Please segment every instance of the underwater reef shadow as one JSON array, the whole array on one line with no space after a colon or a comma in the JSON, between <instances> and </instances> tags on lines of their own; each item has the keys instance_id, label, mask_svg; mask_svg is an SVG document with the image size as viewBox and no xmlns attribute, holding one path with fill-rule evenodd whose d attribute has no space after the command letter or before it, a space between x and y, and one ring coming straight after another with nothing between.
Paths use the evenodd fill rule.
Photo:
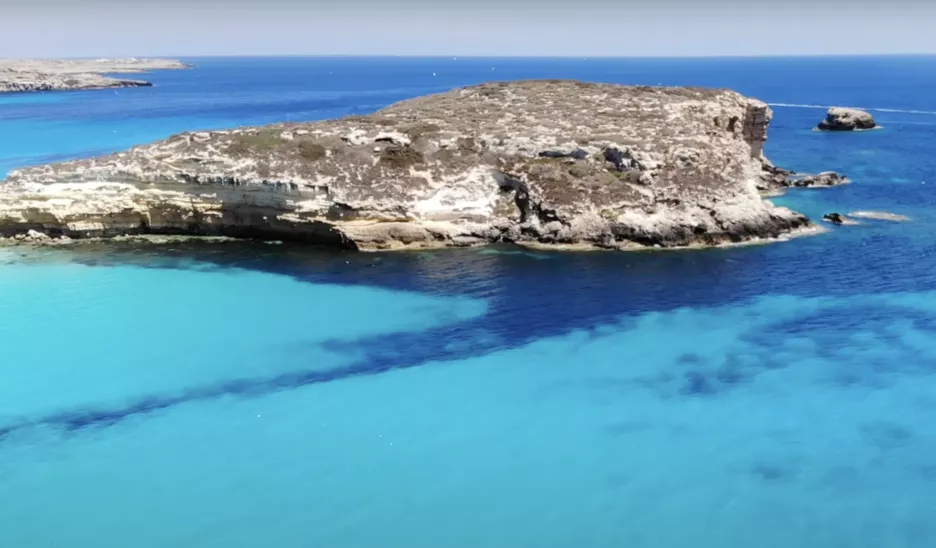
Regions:
<instances>
[{"instance_id":1,"label":"underwater reef shadow","mask_svg":"<svg viewBox=\"0 0 936 548\"><path fill-rule=\"evenodd\" d=\"M466 296L486 300L487 312L479 317L413 333L395 333L350 340L333 340L314 343L327 351L354 356L348 365L328 370L295 371L272 376L230 380L177 393L149 395L123 406L68 410L0 425L0 439L27 428L46 426L68 431L115 424L124 420L188 403L230 396L259 396L310 385L425 365L434 362L474 358L548 338L583 331L597 337L609 327L620 331L630 329L633 319L648 312L731 306L770 294L829 297L828 284L835 285L841 298L855 296L833 276L841 275L848 279L867 275L867 270L849 270L832 261L815 266L817 284L802 284L799 277L777 274L773 254L780 253L781 261L800 252L788 243L769 247L658 253L560 253L532 256L513 247L376 254L254 242L177 242L155 245L110 241L73 247L23 251L13 261L59 261L90 266L126 266L219 272L254 271L287 276L309 283L357 285L443 296ZM891 317L911 317L919 329L932 334L936 328L936 314L905 307L872 307L858 311L849 300L843 308L829 307L813 315L769 321L762 328L743 335L745 351L710 360L686 354L657 376L638 379L638 384L672 397L707 397L745 385L764 371L789 367L782 359L784 339L818 333L840 333L822 344L831 360L847 360L854 356L832 352L848 342L845 335L861 328L880 333ZM851 380L844 365L838 381L845 384L871 379L886 380L881 364L869 364L860 378ZM917 371L936 371L936 365L916 358ZM915 349L901 346L900 354L910 357ZM801 263L788 265L791 272L803 268Z\"/></svg>"},{"instance_id":2,"label":"underwater reef shadow","mask_svg":"<svg viewBox=\"0 0 936 548\"><path fill-rule=\"evenodd\" d=\"M107 428L131 418L150 414L186 404L215 400L227 397L259 397L313 385L362 376L378 375L388 371L415 367L436 361L450 361L470 358L506 349L515 346L508 339L493 335L485 329L485 318L481 317L467 322L410 333L390 333L353 339L333 339L315 343L320 349L358 357L353 363L333 368L284 372L276 375L240 378L199 386L173 393L144 395L127 404L118 406L90 406L26 418L0 425L0 442L18 432L34 428L50 428L66 434L92 428Z\"/></svg>"},{"instance_id":3,"label":"underwater reef shadow","mask_svg":"<svg viewBox=\"0 0 936 548\"><path fill-rule=\"evenodd\" d=\"M884 298L869 303L859 299L828 299L824 305L762 322L740 335L734 348L715 360L691 353L681 354L650 376L639 375L617 385L619 390L648 390L662 398L709 398L744 387L766 372L797 367L798 360L791 361L786 346L792 338L809 337L814 344L808 357L821 359L830 366L815 371L817 380L839 387L888 388L895 377L936 374L936 347L926 356L917 347L894 336L908 325L925 337L936 337L936 312L899 303L888 304ZM127 419L169 409L181 405L230 397L259 397L313 385L443 362L466 360L523 346L540 339L543 329L526 330L523 324L493 330L489 314L420 331L388 333L349 339L331 339L308 344L319 349L353 358L349 364L333 368L284 372L276 375L233 379L187 389L177 393L145 395L126 405L93 407L57 412L0 425L0 441L21 430L45 426L67 433L95 427L109 427ZM588 341L607 336L609 331L630 332L637 324L637 318L623 316L611 323L575 328ZM856 354L847 342L857 334L872 335L889 349L889 356ZM302 344L294 350L302 352Z\"/></svg>"},{"instance_id":4,"label":"underwater reef shadow","mask_svg":"<svg viewBox=\"0 0 936 548\"><path fill-rule=\"evenodd\" d=\"M686 352L677 356L669 366L655 373L633 380L631 384L649 389L662 398L700 397L713 398L755 382L761 375L798 368L815 383L834 389L886 390L900 379L910 377L922 378L936 375L936 346L921 347L921 341L936 340L936 309L929 310L902 303L888 303L886 298L867 297L867 301L860 298L832 299L814 309L799 311L789 317L768 318L740 333L730 348L716 356Z\"/></svg>"},{"instance_id":5,"label":"underwater reef shadow","mask_svg":"<svg viewBox=\"0 0 936 548\"><path fill-rule=\"evenodd\" d=\"M687 306L719 306L768 294L804 296L848 296L860 293L936 290L936 274L919 261L889 264L902 257L891 255L872 262L829 239L802 238L780 243L730 248L630 252L534 250L508 244L481 247L383 252L357 252L306 244L224 239L177 238L161 244L117 239L79 242L71 245L36 248L9 248L20 262L58 261L89 266L114 266L218 272L243 270L288 276L303 282L358 285L429 294L483 296L492 289L525 305L539 300L552 303L552 315L559 315L585 293L601 293L601 306L592 306L590 311L605 317L634 312L661 311ZM911 286L901 287L890 273L897 268L913 277ZM802 283L804 268L810 272L810 283ZM868 286L880 278L883 287ZM873 276L878 269L886 272L880 277Z\"/></svg>"}]
</instances>

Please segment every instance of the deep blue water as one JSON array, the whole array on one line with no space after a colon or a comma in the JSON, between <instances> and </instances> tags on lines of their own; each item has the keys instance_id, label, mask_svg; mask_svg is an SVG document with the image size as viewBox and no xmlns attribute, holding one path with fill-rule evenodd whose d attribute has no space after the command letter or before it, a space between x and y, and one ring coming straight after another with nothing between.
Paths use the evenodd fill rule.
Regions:
<instances>
[{"instance_id":1,"label":"deep blue water","mask_svg":"<svg viewBox=\"0 0 936 548\"><path fill-rule=\"evenodd\" d=\"M936 57L870 58L646 59L193 59L196 70L152 73L155 88L0 96L0 174L18 166L109 152L183 131L370 112L397 100L488 80L544 77L641 84L677 84L729 87L776 105L767 151L776 164L802 171L839 169L855 180L851 186L794 192L778 201L817 217L826 211L885 210L910 216L910 223L872 222L778 244L712 251L560 254L498 249L360 255L263 244L178 244L140 249L117 243L78 250L0 251L0 546L118 547L391 546L683 547L930 547L936 545L936 226L932 206L936 184ZM811 132L829 104L871 108L884 130L846 135Z\"/></svg>"}]
</instances>

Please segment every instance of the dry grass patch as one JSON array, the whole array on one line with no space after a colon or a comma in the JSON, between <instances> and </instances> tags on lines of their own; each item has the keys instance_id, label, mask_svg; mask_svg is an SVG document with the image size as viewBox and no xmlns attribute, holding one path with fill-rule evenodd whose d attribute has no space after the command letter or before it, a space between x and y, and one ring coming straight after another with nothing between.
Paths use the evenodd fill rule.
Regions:
<instances>
[{"instance_id":1,"label":"dry grass patch","mask_svg":"<svg viewBox=\"0 0 936 548\"><path fill-rule=\"evenodd\" d=\"M424 158L421 153L407 146L397 145L391 145L386 147L381 151L379 159L380 164L397 169L407 168L413 165L424 163Z\"/></svg>"}]
</instances>

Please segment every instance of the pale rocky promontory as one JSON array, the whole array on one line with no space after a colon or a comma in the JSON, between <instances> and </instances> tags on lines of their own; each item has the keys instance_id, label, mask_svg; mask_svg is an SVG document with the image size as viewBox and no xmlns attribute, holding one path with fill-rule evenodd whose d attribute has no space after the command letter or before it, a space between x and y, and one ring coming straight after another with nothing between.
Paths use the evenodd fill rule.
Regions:
<instances>
[{"instance_id":1,"label":"pale rocky promontory","mask_svg":"<svg viewBox=\"0 0 936 548\"><path fill-rule=\"evenodd\" d=\"M818 124L817 129L824 131L849 131L873 129L878 125L871 114L863 110L839 107L834 107L829 109L825 118Z\"/></svg>"},{"instance_id":2,"label":"pale rocky promontory","mask_svg":"<svg viewBox=\"0 0 936 548\"><path fill-rule=\"evenodd\" d=\"M307 123L287 123L261 127L189 132L113 155L17 170L0 187L0 235L11 237L33 231L55 237L81 238L139 234L211 235L311 242L362 250L462 246L507 242L539 246L616 248L708 246L776 238L814 228L808 217L764 200L758 187L791 186L762 153L773 111L764 103L728 90L609 85L556 79L483 84L401 102L370 115Z\"/></svg>"},{"instance_id":3,"label":"pale rocky promontory","mask_svg":"<svg viewBox=\"0 0 936 548\"><path fill-rule=\"evenodd\" d=\"M172 70L188 68L190 66L177 60L127 58L123 59L73 60L16 59L0 59L0 93L11 92L57 91L152 86L150 82L137 79L125 79L106 76L106 74L123 73L139 73L154 70Z\"/></svg>"}]
</instances>

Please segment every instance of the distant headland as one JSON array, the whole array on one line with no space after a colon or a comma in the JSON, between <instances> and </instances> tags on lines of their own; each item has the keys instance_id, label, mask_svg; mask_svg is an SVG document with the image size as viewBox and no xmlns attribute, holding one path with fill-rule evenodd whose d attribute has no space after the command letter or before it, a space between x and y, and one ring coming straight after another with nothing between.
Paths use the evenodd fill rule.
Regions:
<instances>
[{"instance_id":1,"label":"distant headland","mask_svg":"<svg viewBox=\"0 0 936 548\"><path fill-rule=\"evenodd\" d=\"M116 74L138 73L154 70L186 69L191 66L178 60L124 58L119 59L71 60L35 59L0 59L0 93L97 89L152 86L150 82L144 80L116 78L105 74Z\"/></svg>"}]
</instances>

